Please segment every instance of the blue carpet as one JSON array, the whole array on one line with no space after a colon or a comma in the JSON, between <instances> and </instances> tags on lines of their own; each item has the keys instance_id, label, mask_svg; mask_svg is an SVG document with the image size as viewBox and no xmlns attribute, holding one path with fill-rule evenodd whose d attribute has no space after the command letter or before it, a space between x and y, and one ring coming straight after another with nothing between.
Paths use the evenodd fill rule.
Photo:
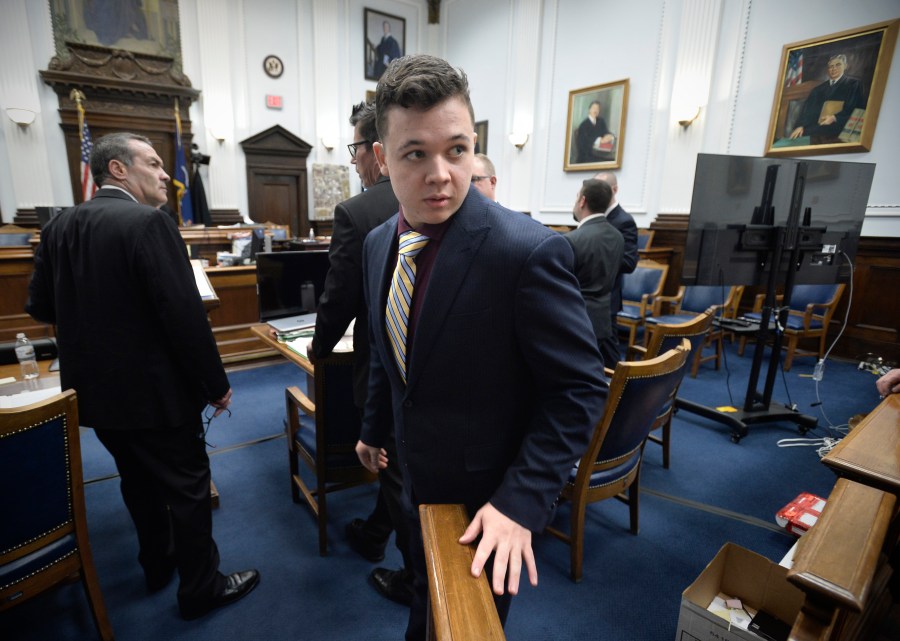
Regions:
<instances>
[{"instance_id":1,"label":"blue carpet","mask_svg":"<svg viewBox=\"0 0 900 641\"><path fill-rule=\"evenodd\" d=\"M120 496L112 462L89 429L82 434L85 475L87 504L93 553L116 638L122 641L153 639L191 640L302 639L402 639L407 610L378 596L365 580L373 566L351 552L344 537L343 525L353 517L367 515L375 501L374 485L329 495L329 555L318 556L316 527L308 507L291 503L283 427L285 385L305 386L305 379L293 365L285 364L230 373L234 393L233 416L214 420L209 435L213 478L220 493L221 507L214 512L214 530L225 573L257 566L263 575L258 589L243 602L190 623L178 618L174 583L158 594L147 597L137 560L136 536ZM660 447L648 443L643 470L639 536L629 534L627 508L613 500L588 507L583 581L576 585L569 580L569 548L549 535L535 538L539 587L524 586L512 606L506 636L519 640L602 638L670 641L674 637L681 594L725 542L731 541L778 561L795 540L774 526L774 513L803 490L826 496L835 480L811 447L778 448L777 440L799 436L793 423L756 424L739 444L732 443L728 428L681 410L674 419L671 470L662 469ZM874 377L849 363L830 362L818 390L823 406L810 407L817 399L812 373L812 359L801 359L775 388L774 400L795 402L801 412L821 416L821 408L836 425L875 406ZM0 637L6 641L69 641L97 638L81 585L68 585L0 614ZM713 407L730 403L725 374L706 362L696 379L685 378L681 396ZM731 391L737 404L743 400L750 357L738 358L733 347L727 346ZM399 567L399 553L389 546L385 567ZM568 507L563 505L555 523L567 527ZM826 436L824 427L806 436Z\"/></svg>"}]
</instances>

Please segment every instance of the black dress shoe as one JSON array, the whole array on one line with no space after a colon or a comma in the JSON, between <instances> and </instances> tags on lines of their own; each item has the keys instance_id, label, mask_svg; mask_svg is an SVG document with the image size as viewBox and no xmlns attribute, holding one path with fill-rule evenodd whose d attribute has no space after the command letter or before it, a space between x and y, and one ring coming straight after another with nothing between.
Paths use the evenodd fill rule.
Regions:
<instances>
[{"instance_id":1,"label":"black dress shoe","mask_svg":"<svg viewBox=\"0 0 900 641\"><path fill-rule=\"evenodd\" d=\"M387 544L387 540L379 541L374 539L365 529L365 521L361 519L353 519L346 527L346 534L350 547L362 557L371 562L381 562L385 557L385 549Z\"/></svg>"},{"instance_id":2,"label":"black dress shoe","mask_svg":"<svg viewBox=\"0 0 900 641\"><path fill-rule=\"evenodd\" d=\"M235 602L247 595L258 585L260 576L258 571L256 569L234 573L227 576L225 588L220 594L209 599L198 602L180 602L180 612L182 619L191 620L199 618L217 608L225 606Z\"/></svg>"},{"instance_id":3,"label":"black dress shoe","mask_svg":"<svg viewBox=\"0 0 900 641\"><path fill-rule=\"evenodd\" d=\"M375 568L370 575L370 579L377 592L389 599L402 605L410 606L412 602L414 593L412 573L405 568L397 570L390 570L386 568Z\"/></svg>"}]
</instances>

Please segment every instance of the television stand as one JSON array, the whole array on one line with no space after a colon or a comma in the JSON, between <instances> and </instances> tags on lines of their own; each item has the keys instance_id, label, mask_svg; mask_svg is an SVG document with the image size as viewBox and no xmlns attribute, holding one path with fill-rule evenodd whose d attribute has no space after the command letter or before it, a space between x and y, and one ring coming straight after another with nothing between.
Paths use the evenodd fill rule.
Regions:
<instances>
[{"instance_id":1,"label":"television stand","mask_svg":"<svg viewBox=\"0 0 900 641\"><path fill-rule=\"evenodd\" d=\"M770 402L767 409L749 410L737 410L733 412L725 412L688 400L676 397L674 406L678 409L682 409L723 424L731 428L731 440L735 443L748 434L748 424L784 421L790 421L797 424L801 435L816 427L818 422L815 417L802 414L781 403Z\"/></svg>"}]
</instances>

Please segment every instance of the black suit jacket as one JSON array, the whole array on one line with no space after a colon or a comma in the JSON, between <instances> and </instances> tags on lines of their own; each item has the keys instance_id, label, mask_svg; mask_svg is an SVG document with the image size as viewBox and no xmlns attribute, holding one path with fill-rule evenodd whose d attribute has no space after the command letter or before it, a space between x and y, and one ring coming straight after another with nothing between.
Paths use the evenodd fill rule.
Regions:
<instances>
[{"instance_id":1,"label":"black suit jacket","mask_svg":"<svg viewBox=\"0 0 900 641\"><path fill-rule=\"evenodd\" d=\"M561 236L533 220L490 202L473 189L448 224L433 266L408 357L408 385L402 383L386 334L384 309L396 255L398 216L372 231L364 245L366 299L369 303L372 350L369 393L361 439L370 446L384 446L393 418L400 466L408 493L415 503L464 503L472 514L489 500L494 507L531 531L541 531L549 520L564 480L585 448L603 408L602 362L572 267L572 249Z\"/></svg>"},{"instance_id":2,"label":"black suit jacket","mask_svg":"<svg viewBox=\"0 0 900 641\"><path fill-rule=\"evenodd\" d=\"M337 205L334 212L334 225L329 252L330 267L326 277L324 290L318 304L316 326L313 341L313 354L317 359L327 356L341 338L352 320L356 319L353 335L354 355L354 402L360 409L364 406L367 392L370 350L369 345L367 308L363 292L363 243L369 232L399 211L399 205L388 178L384 176L369 189Z\"/></svg>"},{"instance_id":3,"label":"black suit jacket","mask_svg":"<svg viewBox=\"0 0 900 641\"><path fill-rule=\"evenodd\" d=\"M624 249L621 266L619 270L614 289L611 293L611 310L612 316L622 309L622 289L623 275L634 271L637 265L638 259L637 236L638 236L636 224L632 216L625 211L618 203L606 216L607 220L622 234L624 241Z\"/></svg>"},{"instance_id":4,"label":"black suit jacket","mask_svg":"<svg viewBox=\"0 0 900 641\"><path fill-rule=\"evenodd\" d=\"M576 229L564 235L572 246L575 258L574 269L584 299L587 312L598 340L603 340L611 335L611 292L616 283L624 251L624 240L622 234L610 224L605 217L599 216L586 221Z\"/></svg>"},{"instance_id":5,"label":"black suit jacket","mask_svg":"<svg viewBox=\"0 0 900 641\"><path fill-rule=\"evenodd\" d=\"M162 428L197 424L198 414L209 400L219 400L230 388L196 284L183 240L172 220L164 212L136 202L118 189L100 189L92 200L60 213L43 231L37 251L26 311L39 321L56 324L62 387L76 389L82 425L106 429Z\"/></svg>"}]
</instances>

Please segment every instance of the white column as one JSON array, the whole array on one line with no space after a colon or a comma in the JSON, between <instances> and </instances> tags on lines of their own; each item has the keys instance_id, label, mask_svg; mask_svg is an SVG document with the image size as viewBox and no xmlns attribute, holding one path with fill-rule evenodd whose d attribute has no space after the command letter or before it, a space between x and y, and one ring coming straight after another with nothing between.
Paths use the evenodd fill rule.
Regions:
<instances>
[{"instance_id":1,"label":"white column","mask_svg":"<svg viewBox=\"0 0 900 641\"><path fill-rule=\"evenodd\" d=\"M12 222L17 209L31 209L36 205L54 205L54 195L38 86L37 65L34 60L25 0L5 0L3 10L3 17L0 21L0 59L16 63L0 65L0 118L2 122L3 158L0 164L0 184L3 188L2 201L5 222ZM24 122L18 125L12 118Z\"/></svg>"},{"instance_id":2,"label":"white column","mask_svg":"<svg viewBox=\"0 0 900 641\"><path fill-rule=\"evenodd\" d=\"M234 63L244 60L244 40L241 26L244 8L242 0L232 0L225 8L220 0L196 0L197 14L196 33L187 34L182 28L182 42L188 37L195 38L199 46L199 66L202 80L201 95L198 103L202 116L203 131L193 131L197 142L204 140L207 152L212 158L209 168L209 177L205 185L210 209L238 209L247 219L245 190L246 180L237 138L239 129L247 129L246 87L233 79L246 77L244 66L234 69ZM183 18L185 9L181 8Z\"/></svg>"},{"instance_id":3,"label":"white column","mask_svg":"<svg viewBox=\"0 0 900 641\"><path fill-rule=\"evenodd\" d=\"M534 192L535 186L532 177L536 162L544 167L544 159L535 153L535 115L538 99L538 73L541 67L542 38L543 0L520 0L512 4L509 40L510 45L509 66L511 72L507 77L508 115L507 122L511 123L510 130L502 133L501 142L504 152L504 165L508 166L511 186L509 203L503 203L514 210L537 211L541 196ZM508 137L510 133L527 134L529 138L525 146L520 149L513 146Z\"/></svg>"},{"instance_id":4,"label":"white column","mask_svg":"<svg viewBox=\"0 0 900 641\"><path fill-rule=\"evenodd\" d=\"M659 202L659 211L688 213L690 206L696 154L701 151L707 120L704 113L708 105L722 18L722 0L683 0L677 35L677 50L674 70L671 80L671 90L665 127L659 130L668 132L666 158L683 158L685 162L666 162L663 170L662 183L659 193L668 195L669 202ZM696 115L699 109L699 116L689 125L684 127L678 124L679 120L688 121ZM665 120L666 115L664 110L661 114Z\"/></svg>"},{"instance_id":5,"label":"white column","mask_svg":"<svg viewBox=\"0 0 900 641\"><path fill-rule=\"evenodd\" d=\"M339 44L347 34L339 30L339 13L342 5L332 0L314 0L312 8L313 31L315 58L313 81L316 119L316 139L310 142L321 162L336 162L338 147L330 155L322 145L323 137L333 142L341 140L348 114L348 105L341 100L342 93L339 86L341 75Z\"/></svg>"}]
</instances>

